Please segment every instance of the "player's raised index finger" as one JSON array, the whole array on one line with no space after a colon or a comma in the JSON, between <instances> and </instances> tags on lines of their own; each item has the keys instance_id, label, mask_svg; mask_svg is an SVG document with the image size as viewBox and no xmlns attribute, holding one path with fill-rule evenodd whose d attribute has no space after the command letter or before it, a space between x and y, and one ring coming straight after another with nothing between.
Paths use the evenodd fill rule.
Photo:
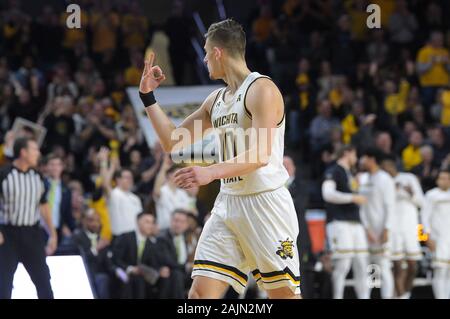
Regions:
<instances>
[{"instance_id":1,"label":"player's raised index finger","mask_svg":"<svg viewBox=\"0 0 450 319\"><path fill-rule=\"evenodd\" d=\"M151 53L149 53L147 60L147 64L150 69L153 65L155 57L155 55L152 51Z\"/></svg>"}]
</instances>

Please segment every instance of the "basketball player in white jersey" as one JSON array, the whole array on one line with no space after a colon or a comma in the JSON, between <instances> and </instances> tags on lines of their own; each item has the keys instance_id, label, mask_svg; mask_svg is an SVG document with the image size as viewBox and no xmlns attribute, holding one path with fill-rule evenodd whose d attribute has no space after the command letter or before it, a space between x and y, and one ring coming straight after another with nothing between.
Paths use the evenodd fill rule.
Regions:
<instances>
[{"instance_id":1,"label":"basketball player in white jersey","mask_svg":"<svg viewBox=\"0 0 450 319\"><path fill-rule=\"evenodd\" d=\"M368 200L366 204L361 206L360 214L362 222L365 227L369 243L370 260L379 267L381 279L381 285L380 290L382 299L391 299L394 295L394 280L391 268L390 249L393 220L393 216L395 213L395 183L391 176L380 168L382 154L378 149L368 148L361 157L361 166L368 172L359 175L359 190L362 195L366 196Z\"/></svg>"},{"instance_id":2,"label":"basketball player in white jersey","mask_svg":"<svg viewBox=\"0 0 450 319\"><path fill-rule=\"evenodd\" d=\"M299 280L299 262L295 245L298 234L298 223L292 199L285 185L289 175L283 165L283 157L285 122L283 98L278 88L269 78L249 70L245 61L245 34L238 22L228 19L211 25L206 35L205 59L211 79L222 79L228 85L211 93L197 110L185 119L179 127L194 133L194 126L201 123L203 132L214 127L220 138L219 152L220 162L206 167L192 166L180 169L175 174L175 182L182 188L205 185L217 179L221 179L221 190L215 202L211 217L206 224L198 243L192 275L193 283L189 294L189 298L221 298L230 286L242 294L247 283L249 270L260 287L266 291L269 298L300 298ZM154 55L150 55L146 62L140 86L140 95L148 116L160 139L165 152L173 152L175 147L188 146L170 137L176 128L156 102L153 92L165 78L161 69L153 64ZM253 129L249 139L238 133Z\"/></svg>"},{"instance_id":3,"label":"basketball player in white jersey","mask_svg":"<svg viewBox=\"0 0 450 319\"><path fill-rule=\"evenodd\" d=\"M394 178L396 189L396 207L392 225L391 234L392 247L391 258L394 264L394 273L396 293L399 299L409 299L410 297L414 279L417 271L417 261L422 258L422 253L418 238L419 210L423 206L424 196L420 183L414 174L405 172L399 172L396 166L395 157L387 157L382 162L381 167ZM407 268L403 270L403 261L406 262Z\"/></svg>"},{"instance_id":4,"label":"basketball player in white jersey","mask_svg":"<svg viewBox=\"0 0 450 319\"><path fill-rule=\"evenodd\" d=\"M428 234L429 238L427 244L434 255L432 265L434 271L432 285L435 298L440 299L450 299L450 171L443 171L439 173L436 183L439 186L429 191L425 194L425 201L422 213L422 220L424 228L424 232Z\"/></svg>"}]
</instances>

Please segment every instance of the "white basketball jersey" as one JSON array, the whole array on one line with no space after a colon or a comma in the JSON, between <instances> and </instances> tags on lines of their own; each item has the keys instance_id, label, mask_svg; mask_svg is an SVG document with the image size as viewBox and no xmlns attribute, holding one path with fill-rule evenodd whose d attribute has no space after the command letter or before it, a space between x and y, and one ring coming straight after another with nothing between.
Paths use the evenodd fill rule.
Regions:
<instances>
[{"instance_id":1,"label":"white basketball jersey","mask_svg":"<svg viewBox=\"0 0 450 319\"><path fill-rule=\"evenodd\" d=\"M219 153L220 163L233 158L249 149L249 136L247 133L252 129L252 122L251 115L245 105L245 100L248 89L257 79L262 77L269 78L256 72L249 74L229 102L225 104L224 97L225 88L220 90L211 109L211 121L216 133L218 137ZM268 164L246 175L238 176L231 178L226 178L221 180L221 192L233 195L245 195L258 193L276 189L284 185L288 178L288 174L283 164L285 121L284 115L283 118L278 125L272 143L271 155Z\"/></svg>"}]
</instances>

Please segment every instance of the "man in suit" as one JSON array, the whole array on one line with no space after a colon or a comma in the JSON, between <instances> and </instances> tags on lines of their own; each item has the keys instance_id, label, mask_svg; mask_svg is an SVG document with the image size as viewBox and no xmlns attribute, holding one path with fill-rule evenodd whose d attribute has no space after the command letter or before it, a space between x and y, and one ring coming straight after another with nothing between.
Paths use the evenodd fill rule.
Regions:
<instances>
[{"instance_id":1,"label":"man in suit","mask_svg":"<svg viewBox=\"0 0 450 319\"><path fill-rule=\"evenodd\" d=\"M70 238L75 227L75 221L72 215L72 199L71 192L67 186L62 182L61 178L64 168L63 160L58 155L50 154L46 159L45 171L46 175L45 183L48 190L48 198L47 198L52 214L53 223L57 231L58 237L58 243L63 244Z\"/></svg>"},{"instance_id":2,"label":"man in suit","mask_svg":"<svg viewBox=\"0 0 450 319\"><path fill-rule=\"evenodd\" d=\"M149 213L143 212L137 215L137 230L122 234L115 239L112 250L112 255L113 269L117 277L122 281L120 298L133 299L157 298L162 296L161 292L166 290L171 281L169 278L171 272L167 264L166 255L169 253L165 250L165 246L161 241L154 237L156 228L154 216Z\"/></svg>"},{"instance_id":3,"label":"man in suit","mask_svg":"<svg viewBox=\"0 0 450 319\"><path fill-rule=\"evenodd\" d=\"M108 247L104 245L100 239L101 222L100 217L96 211L91 208L82 215L82 229L75 229L72 239L73 244L77 247L87 265L89 274L95 289L97 297L101 299L109 299L110 294L109 293L110 285L109 272L111 268L110 261L108 258Z\"/></svg>"},{"instance_id":4,"label":"man in suit","mask_svg":"<svg viewBox=\"0 0 450 319\"><path fill-rule=\"evenodd\" d=\"M188 258L188 250L185 235L189 225L188 220L188 212L181 209L176 209L172 214L169 229L163 230L160 236L161 239L166 248L167 254L167 260L171 273L171 285L167 290L161 291L164 298L186 298L186 283L191 275L187 273L186 269Z\"/></svg>"}]
</instances>

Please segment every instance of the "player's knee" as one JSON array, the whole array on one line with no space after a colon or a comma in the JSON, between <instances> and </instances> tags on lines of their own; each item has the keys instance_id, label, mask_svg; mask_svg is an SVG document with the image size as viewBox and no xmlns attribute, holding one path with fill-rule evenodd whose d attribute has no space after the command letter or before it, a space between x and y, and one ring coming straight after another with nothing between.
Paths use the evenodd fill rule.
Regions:
<instances>
[{"instance_id":1,"label":"player's knee","mask_svg":"<svg viewBox=\"0 0 450 319\"><path fill-rule=\"evenodd\" d=\"M200 294L198 290L195 286L192 286L190 290L189 291L188 295L188 299L201 299Z\"/></svg>"},{"instance_id":2,"label":"player's knee","mask_svg":"<svg viewBox=\"0 0 450 319\"><path fill-rule=\"evenodd\" d=\"M409 273L415 273L417 269L417 262L414 260L408 260L407 263L407 268Z\"/></svg>"},{"instance_id":3,"label":"player's knee","mask_svg":"<svg viewBox=\"0 0 450 319\"><path fill-rule=\"evenodd\" d=\"M195 278L193 283L189 291L188 296L189 299L204 299L209 297L208 294L208 292L203 282L196 278Z\"/></svg>"},{"instance_id":4,"label":"player's knee","mask_svg":"<svg viewBox=\"0 0 450 319\"><path fill-rule=\"evenodd\" d=\"M299 294L295 294L293 290L288 287L284 287L280 288L267 290L268 297L271 299L301 299L301 297Z\"/></svg>"},{"instance_id":5,"label":"player's knee","mask_svg":"<svg viewBox=\"0 0 450 319\"><path fill-rule=\"evenodd\" d=\"M395 271L399 272L403 270L403 266L401 261L394 261L393 263L393 267Z\"/></svg>"}]
</instances>

